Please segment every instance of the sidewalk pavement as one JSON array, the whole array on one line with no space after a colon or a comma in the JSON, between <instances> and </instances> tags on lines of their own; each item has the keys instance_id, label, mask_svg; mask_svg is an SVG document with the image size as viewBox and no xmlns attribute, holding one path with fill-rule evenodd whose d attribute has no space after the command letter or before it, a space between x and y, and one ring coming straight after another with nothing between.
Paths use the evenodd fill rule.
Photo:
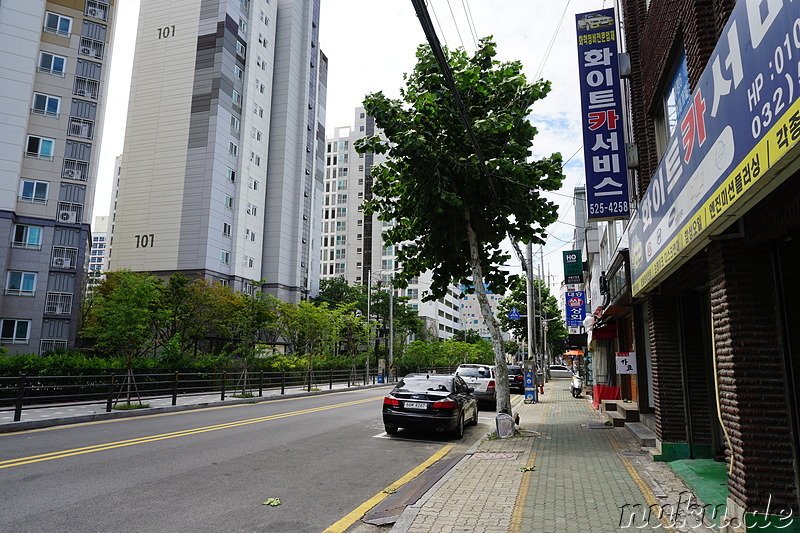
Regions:
<instances>
[{"instance_id":1,"label":"sidewalk pavement","mask_svg":"<svg viewBox=\"0 0 800 533\"><path fill-rule=\"evenodd\" d=\"M14 409L0 411L0 433L20 431L63 425L82 423L110 419L132 417L226 405L251 403L278 398L288 398L306 395L374 387L383 385L352 386L348 388L346 383L333 383L331 387L327 382L316 385L318 391L307 392L301 387L286 387L284 395L279 389L263 389L263 395L249 398L235 398L236 391L228 390L223 400L220 393L179 395L176 399L176 405L172 406L172 396L153 398L144 396L141 401L151 407L144 409L106 411L106 402L82 404L70 404L52 405L35 408L23 408L20 421L14 422ZM134 398L134 403L138 403L138 399ZM120 404L125 402L121 399Z\"/></svg>"},{"instance_id":2,"label":"sidewalk pavement","mask_svg":"<svg viewBox=\"0 0 800 533\"><path fill-rule=\"evenodd\" d=\"M568 380L551 380L537 404L518 403L513 410L520 415L519 436L503 439L486 437L470 450L462 461L413 505L407 507L391 531L395 533L532 532L541 533L645 531L652 529L677 532L712 531L686 512L691 492L666 464L653 462L648 453L642 450L627 429L606 426L600 413L594 410L586 396L578 399L571 397ZM657 509L663 509L663 519L659 521ZM647 512L652 504L654 511L648 520Z\"/></svg>"}]
</instances>

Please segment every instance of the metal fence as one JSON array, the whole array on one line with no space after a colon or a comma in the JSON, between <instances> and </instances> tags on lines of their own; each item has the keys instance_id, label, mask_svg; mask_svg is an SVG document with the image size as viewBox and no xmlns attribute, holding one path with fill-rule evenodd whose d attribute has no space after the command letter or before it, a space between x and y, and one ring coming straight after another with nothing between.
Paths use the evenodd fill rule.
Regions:
<instances>
[{"instance_id":1,"label":"metal fence","mask_svg":"<svg viewBox=\"0 0 800 533\"><path fill-rule=\"evenodd\" d=\"M69 375L0 377L0 411L14 411L14 421L21 421L23 410L66 405L84 405L105 402L107 412L111 411L117 403L131 399L137 402L160 398L170 398L175 406L180 395L219 394L222 401L226 396L261 397L267 392L274 394L285 394L287 389L318 390L325 388L332 389L335 384L344 384L348 387L396 381L397 377L394 373L386 376L378 375L374 369L352 369L348 370L328 370L265 372L171 372L116 374ZM449 367L437 367L426 369L398 369L401 376L411 372L452 373L456 369Z\"/></svg>"},{"instance_id":2,"label":"metal fence","mask_svg":"<svg viewBox=\"0 0 800 533\"><path fill-rule=\"evenodd\" d=\"M178 396L198 394L219 394L222 401L228 396L261 397L266 392L285 394L287 389L320 390L324 388L332 389L334 384L344 384L348 387L376 383L382 380L375 373L362 370L325 370L323 371L251 372L246 374L242 372L201 373L179 372L85 375L77 376L37 376L0 377L0 411L14 411L14 421L20 421L24 410L49 406L68 405L81 405L105 402L107 412L111 411L117 403L132 397L136 402L159 398L172 398L172 405L176 405Z\"/></svg>"}]
</instances>

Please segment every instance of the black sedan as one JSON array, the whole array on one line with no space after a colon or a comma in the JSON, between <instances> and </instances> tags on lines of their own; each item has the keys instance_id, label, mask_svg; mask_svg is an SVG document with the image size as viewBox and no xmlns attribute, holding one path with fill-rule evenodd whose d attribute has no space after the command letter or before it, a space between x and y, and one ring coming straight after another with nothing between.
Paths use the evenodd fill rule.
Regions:
<instances>
[{"instance_id":1,"label":"black sedan","mask_svg":"<svg viewBox=\"0 0 800 533\"><path fill-rule=\"evenodd\" d=\"M521 366L513 365L508 365L508 373L509 387L511 391L516 391L520 393L524 393L524 374L523 370Z\"/></svg>"},{"instance_id":2,"label":"black sedan","mask_svg":"<svg viewBox=\"0 0 800 533\"><path fill-rule=\"evenodd\" d=\"M415 428L432 429L438 432L451 432L454 437L459 439L463 437L465 422L476 426L478 422L478 412L477 401L472 392L460 376L418 373L406 375L384 399L383 408L383 420L387 434L395 434L399 428Z\"/></svg>"}]
</instances>

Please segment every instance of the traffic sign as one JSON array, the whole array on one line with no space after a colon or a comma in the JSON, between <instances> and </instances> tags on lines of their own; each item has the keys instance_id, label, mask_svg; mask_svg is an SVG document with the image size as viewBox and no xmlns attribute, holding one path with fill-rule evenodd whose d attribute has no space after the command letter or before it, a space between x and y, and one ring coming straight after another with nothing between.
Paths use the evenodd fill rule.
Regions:
<instances>
[{"instance_id":1,"label":"traffic sign","mask_svg":"<svg viewBox=\"0 0 800 533\"><path fill-rule=\"evenodd\" d=\"M520 319L520 315L518 311L515 307L512 307L508 315L508 319L513 320L518 320Z\"/></svg>"}]
</instances>

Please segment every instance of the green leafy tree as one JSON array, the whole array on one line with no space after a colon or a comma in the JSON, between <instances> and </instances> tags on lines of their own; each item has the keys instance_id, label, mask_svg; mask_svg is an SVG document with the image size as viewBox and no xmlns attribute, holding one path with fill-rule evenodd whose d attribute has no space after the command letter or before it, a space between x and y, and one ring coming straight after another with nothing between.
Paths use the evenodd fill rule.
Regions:
<instances>
[{"instance_id":1,"label":"green leafy tree","mask_svg":"<svg viewBox=\"0 0 800 533\"><path fill-rule=\"evenodd\" d=\"M500 245L507 236L523 242L543 243L544 227L557 220L557 206L539 194L543 190L558 190L563 179L561 154L529 162L535 129L528 119L531 105L549 92L549 81L527 82L521 63L496 61L496 44L486 37L472 57L461 49L446 53L452 75L481 150L480 158L472 147L454 95L446 87L444 75L428 45L418 47L415 70L405 76L406 83L399 100L387 98L382 92L367 95L363 105L384 133L359 140L356 147L360 151L388 154L387 162L372 168L374 196L365 203L365 214L379 213L378 219L394 223L384 234L385 244L400 245L397 255L401 269L395 278L401 287L425 271L433 271L429 299L441 298L453 282L473 287L491 335L496 365L506 365L500 327L489 306L484 283L495 293L504 293L509 282L508 275L499 268L509 257ZM497 411L510 413L510 397L506 372L499 372Z\"/></svg>"},{"instance_id":2,"label":"green leafy tree","mask_svg":"<svg viewBox=\"0 0 800 533\"><path fill-rule=\"evenodd\" d=\"M361 293L358 287L350 286L344 276L340 276L332 279L324 279L320 281L320 287L318 295L312 301L334 308L341 304L348 304L356 302L360 299Z\"/></svg>"},{"instance_id":3,"label":"green leafy tree","mask_svg":"<svg viewBox=\"0 0 800 533\"><path fill-rule=\"evenodd\" d=\"M547 319L558 318L557 320L547 322L546 340L551 353L563 349L564 343L568 335L557 300L551 293L546 284L541 280L535 279L533 283L534 303L534 325L537 336L541 334L542 328L542 316ZM516 308L520 315L527 315L527 283L525 278L519 278L511 284L509 295L498 303L498 314L500 318L500 322L504 330L512 332L515 338L527 340L527 319L512 320L507 317L512 308Z\"/></svg>"},{"instance_id":4,"label":"green leafy tree","mask_svg":"<svg viewBox=\"0 0 800 533\"><path fill-rule=\"evenodd\" d=\"M472 329L464 329L454 333L453 338L454 340L471 344L477 344L485 340L481 337L479 331Z\"/></svg>"}]
</instances>

